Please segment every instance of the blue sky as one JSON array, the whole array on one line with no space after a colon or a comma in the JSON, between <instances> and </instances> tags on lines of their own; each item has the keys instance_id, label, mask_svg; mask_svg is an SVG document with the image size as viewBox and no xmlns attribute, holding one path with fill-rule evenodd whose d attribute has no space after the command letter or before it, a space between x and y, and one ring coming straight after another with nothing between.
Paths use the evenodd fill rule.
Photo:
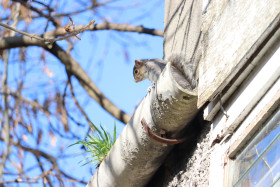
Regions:
<instances>
[{"instance_id":1,"label":"blue sky","mask_svg":"<svg viewBox=\"0 0 280 187\"><path fill-rule=\"evenodd\" d=\"M88 71L90 76L104 94L117 106L129 114L132 114L137 103L140 102L145 95L151 83L147 80L136 84L133 77L132 72L135 59L152 58L162 58L163 54L163 37L153 36L143 34L111 31L98 31L91 33L88 32L81 35L83 39L76 44L78 51L75 51L74 58L82 62ZM131 11L123 11L120 16L111 18L117 20L111 22L129 23L135 25L142 25L149 28L153 28L163 30L164 26L164 2L154 1L154 4L160 5L150 11L149 12L150 16L145 16L141 19L136 21L129 21L131 20L135 20L131 14L141 14L146 11L145 6L140 9L136 8ZM117 128L117 134L120 134L124 126L125 125L115 119L98 105L94 100L86 98L79 98L81 102L88 103L85 107L87 113L95 125L103 124L111 133L114 122L116 122ZM78 170L77 175L80 175L80 170L88 176L87 165L80 168L80 164L72 164L73 170ZM89 45L84 38L88 37L92 37L96 39L94 46ZM125 5L131 3L128 1L121 1L120 3ZM124 54L126 52L129 54L127 60ZM69 154L75 152L74 150L69 150ZM83 51L85 47L88 51ZM81 160L80 157L75 160ZM79 87L77 83L75 85Z\"/></svg>"},{"instance_id":2,"label":"blue sky","mask_svg":"<svg viewBox=\"0 0 280 187\"><path fill-rule=\"evenodd\" d=\"M135 59L152 58L162 58L163 54L163 38L161 37L135 33L112 31L97 31L93 32L85 32L78 35L82 40L75 41L74 50L70 53L73 57L86 71L94 82L107 98L108 98L118 107L131 115L135 107L147 93L147 88L152 84L147 80L136 84L133 78L132 71ZM90 20L95 19L97 23L104 23L104 18L109 22L136 25L142 25L145 27L163 30L164 26L164 1L158 0L131 1L125 0L110 4L109 7L97 9L96 18L91 14L84 14L72 17L76 25L83 24L87 24ZM27 62L25 68L30 70L26 76L22 94L27 98L32 98L36 97L41 102L56 89L63 92L66 78L64 66L53 56L46 51L46 63L44 64L39 58L43 50L36 47L28 47L26 55ZM115 122L117 126L117 134L120 134L125 125L114 118L104 110L91 98L87 94L75 79L72 79L76 95L80 103L94 124L98 125L101 124L111 133ZM94 172L95 165L80 166L82 164L78 162L84 159L84 155L72 156L81 152L80 146L63 149L63 153L71 156L59 163L62 169L67 173L73 174L75 177L88 181L92 175L89 171ZM41 116L39 120L40 124L35 123L34 134L38 133L39 129L46 133L43 139L43 143L39 146L40 150L46 151L54 156L58 156L60 147L64 148L78 140L62 139L57 136L56 144L53 147L50 142L53 139L48 134L50 120L57 128L62 128L55 119L49 119L49 122L45 117ZM9 76L8 78L10 89L17 88L16 82L20 77L18 57L19 49L11 50L9 66ZM28 26L28 32L33 33L41 34L46 23L45 19L36 19L35 22ZM58 5L60 10L64 12L73 11L79 4L75 1L67 1ZM36 139L25 132L25 129L18 129L18 133L22 135L27 134L28 141L22 143L31 147L36 146ZM87 132L87 127L78 127L70 123L72 132L78 133L81 137L85 137ZM25 168L33 166L36 162L31 154L27 153L22 157L25 161ZM81 123L85 121L72 102L68 102L68 106L73 109L71 114L77 119L81 119ZM65 49L67 49L67 41L60 41L57 43ZM47 76L43 69L45 67L53 73L53 77ZM38 176L39 170L33 170L29 172L30 176ZM18 29L24 29L25 25L20 22ZM10 158L14 160L20 159L13 154ZM69 20L66 18L62 22L64 26ZM51 25L48 30L54 30ZM15 176L9 176L12 180ZM1 68L1 77L3 72ZM45 167L48 167L47 161ZM8 164L9 167L14 167Z\"/></svg>"}]
</instances>

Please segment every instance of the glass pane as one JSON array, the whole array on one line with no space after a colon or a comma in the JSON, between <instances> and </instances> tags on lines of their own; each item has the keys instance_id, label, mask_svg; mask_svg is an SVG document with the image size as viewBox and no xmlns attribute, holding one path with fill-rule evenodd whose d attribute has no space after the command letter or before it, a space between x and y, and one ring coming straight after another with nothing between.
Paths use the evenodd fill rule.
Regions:
<instances>
[{"instance_id":1,"label":"glass pane","mask_svg":"<svg viewBox=\"0 0 280 187\"><path fill-rule=\"evenodd\" d=\"M280 185L280 175L277 180L272 186L275 187L279 187Z\"/></svg>"},{"instance_id":2,"label":"glass pane","mask_svg":"<svg viewBox=\"0 0 280 187\"><path fill-rule=\"evenodd\" d=\"M264 125L262 129L252 140L248 145L237 157L233 164L232 173L232 184L237 187L242 186L271 186L276 185L278 180L280 176L280 110L278 109L275 113Z\"/></svg>"}]
</instances>

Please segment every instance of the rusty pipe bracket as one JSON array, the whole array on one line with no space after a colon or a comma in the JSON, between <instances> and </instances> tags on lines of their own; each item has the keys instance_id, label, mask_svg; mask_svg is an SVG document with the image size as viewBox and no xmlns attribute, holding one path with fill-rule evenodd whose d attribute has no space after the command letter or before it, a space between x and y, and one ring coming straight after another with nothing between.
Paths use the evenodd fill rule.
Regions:
<instances>
[{"instance_id":1,"label":"rusty pipe bracket","mask_svg":"<svg viewBox=\"0 0 280 187\"><path fill-rule=\"evenodd\" d=\"M153 133L149 127L148 126L144 118L142 118L141 123L145 131L150 138L159 142L164 143L171 145L173 145L181 143L187 140L187 138L186 137L181 139L172 139L164 138Z\"/></svg>"}]
</instances>

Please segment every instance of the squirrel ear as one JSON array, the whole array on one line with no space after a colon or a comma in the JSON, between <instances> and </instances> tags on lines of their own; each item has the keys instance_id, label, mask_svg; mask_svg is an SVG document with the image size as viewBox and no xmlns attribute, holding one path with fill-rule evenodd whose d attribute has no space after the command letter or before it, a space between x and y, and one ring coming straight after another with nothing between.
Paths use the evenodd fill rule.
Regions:
<instances>
[{"instance_id":1,"label":"squirrel ear","mask_svg":"<svg viewBox=\"0 0 280 187\"><path fill-rule=\"evenodd\" d=\"M135 60L135 65L137 66L141 66L142 64L142 62L138 60Z\"/></svg>"}]
</instances>

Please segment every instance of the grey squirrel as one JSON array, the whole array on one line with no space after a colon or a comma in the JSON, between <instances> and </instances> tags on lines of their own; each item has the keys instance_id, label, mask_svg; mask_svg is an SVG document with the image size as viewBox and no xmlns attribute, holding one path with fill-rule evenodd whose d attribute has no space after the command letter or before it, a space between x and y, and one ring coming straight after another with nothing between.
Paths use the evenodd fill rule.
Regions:
<instances>
[{"instance_id":1,"label":"grey squirrel","mask_svg":"<svg viewBox=\"0 0 280 187\"><path fill-rule=\"evenodd\" d=\"M191 89L191 90L195 88L196 86L196 81L195 74L196 70L194 66L191 62L186 60L185 56L181 54L172 54L168 59L167 61L162 60L158 59L151 59L135 60L135 65L133 69L133 75L136 83L144 80L148 78L153 84L158 80L159 76L165 67L167 63L167 62L171 62L172 71L175 72L175 78L178 83L179 84L184 88Z\"/></svg>"}]
</instances>

